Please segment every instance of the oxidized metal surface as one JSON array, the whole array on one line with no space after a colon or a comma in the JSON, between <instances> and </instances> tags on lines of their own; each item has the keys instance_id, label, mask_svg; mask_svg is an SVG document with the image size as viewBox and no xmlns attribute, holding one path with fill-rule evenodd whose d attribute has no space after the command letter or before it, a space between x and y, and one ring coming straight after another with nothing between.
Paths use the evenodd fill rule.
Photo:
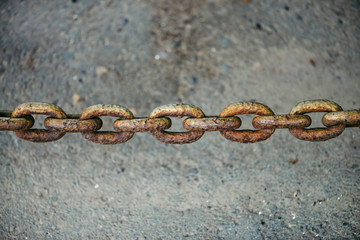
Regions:
<instances>
[{"instance_id":1,"label":"oxidized metal surface","mask_svg":"<svg viewBox=\"0 0 360 240\"><path fill-rule=\"evenodd\" d=\"M15 109L12 113L11 117L13 118L20 117L27 115L36 114L43 115L47 115L51 116L55 118L66 118L66 115L64 111L59 107L53 104L47 103L29 102L31 103L26 103L22 104L15 108Z\"/></svg>"},{"instance_id":2,"label":"oxidized metal surface","mask_svg":"<svg viewBox=\"0 0 360 240\"><path fill-rule=\"evenodd\" d=\"M347 110L349 111L332 112L325 114L322 119L322 123L326 126L332 126L338 124L346 124L346 127L355 127L359 126L360 128L360 110Z\"/></svg>"},{"instance_id":3,"label":"oxidized metal surface","mask_svg":"<svg viewBox=\"0 0 360 240\"><path fill-rule=\"evenodd\" d=\"M290 128L289 130L292 135L297 138L302 140L311 141L324 141L335 137L340 135L344 130L346 126L345 123L338 123L340 124L325 128L314 128L310 129L298 128ZM305 101L298 104L291 109L290 115L296 115L314 112L329 112L342 111L342 109L339 105L334 102L327 100L313 100L311 101Z\"/></svg>"},{"instance_id":4,"label":"oxidized metal surface","mask_svg":"<svg viewBox=\"0 0 360 240\"><path fill-rule=\"evenodd\" d=\"M58 119L49 117L44 120L44 125L46 129L52 130L56 130L68 132L78 132L95 131L99 130L102 126L102 122L100 118L96 117L89 119L79 120L80 116L79 114L75 115L68 114L66 119Z\"/></svg>"},{"instance_id":5,"label":"oxidized metal surface","mask_svg":"<svg viewBox=\"0 0 360 240\"><path fill-rule=\"evenodd\" d=\"M162 130L167 129L171 127L171 121L169 118L166 117L162 118L142 118L126 120L115 120L113 126L115 130L121 132L125 131L136 132L145 132L157 130Z\"/></svg>"},{"instance_id":6,"label":"oxidized metal surface","mask_svg":"<svg viewBox=\"0 0 360 240\"><path fill-rule=\"evenodd\" d=\"M182 144L196 142L207 131L219 131L227 139L238 142L249 143L262 141L270 137L276 129L288 128L291 134L300 140L313 141L324 141L340 135L346 127L360 126L360 110L343 111L339 105L329 100L313 100L302 102L293 107L290 113L285 115L274 115L273 111L265 105L253 102L240 102L231 104L224 108L218 117L206 117L200 108L185 104L171 104L158 107L153 110L148 118L134 118L133 113L126 108L119 105L96 105L86 108L81 115L67 115L62 109L55 105L46 103L25 103L20 105L13 111L0 111L0 131L13 131L20 138L35 142L44 142L58 140L68 132L79 132L88 140L102 144L115 144L124 142L132 138L135 132L145 132L150 131L155 138L162 142L174 144ZM322 121L326 128L316 128L306 129L311 123L311 117L303 114L312 112L329 112L323 115ZM253 114L260 115L253 118L252 123L256 130L235 130L241 126L241 119L234 115ZM183 127L189 132L168 132L164 130L171 127L172 123L170 117L179 117L190 116L183 121ZM111 116L120 118L113 122L113 128L118 132L110 131L98 131L102 126L101 116ZM30 114L41 114L50 116L44 120L45 129L31 129L34 123L34 119Z\"/></svg>"},{"instance_id":7,"label":"oxidized metal surface","mask_svg":"<svg viewBox=\"0 0 360 240\"><path fill-rule=\"evenodd\" d=\"M22 131L14 131L15 135L20 138L28 141L35 142L46 142L55 141L63 137L66 133L67 132L57 131L51 131L44 129L28 129L30 130Z\"/></svg>"},{"instance_id":8,"label":"oxidized metal surface","mask_svg":"<svg viewBox=\"0 0 360 240\"><path fill-rule=\"evenodd\" d=\"M237 142L246 143L252 143L262 141L268 138L274 133L275 129L273 127L272 129L250 130L220 130L220 132L226 139ZM223 109L219 116L222 117L227 117L236 115L241 114L255 114L263 116L274 115L273 111L268 107L264 105L259 103L247 102L240 102L234 103L229 105Z\"/></svg>"},{"instance_id":9,"label":"oxidized metal surface","mask_svg":"<svg viewBox=\"0 0 360 240\"><path fill-rule=\"evenodd\" d=\"M117 117L121 119L131 119L134 117L131 111L124 107L119 105L108 105L100 104L91 106L84 110L80 117L80 120L90 119L94 117L106 116L110 116ZM88 140L96 143L105 144L117 144L125 142L132 138L135 132L121 132L99 131L93 132L81 132L84 138Z\"/></svg>"},{"instance_id":10,"label":"oxidized metal surface","mask_svg":"<svg viewBox=\"0 0 360 240\"><path fill-rule=\"evenodd\" d=\"M317 128L309 129L297 128L293 128L289 129L290 133L295 137L301 140L312 141L324 141L338 136L344 131L345 127L346 126L342 124L340 125L336 125L331 127L325 128Z\"/></svg>"},{"instance_id":11,"label":"oxidized metal surface","mask_svg":"<svg viewBox=\"0 0 360 240\"><path fill-rule=\"evenodd\" d=\"M195 130L212 131L216 131L224 129L235 129L240 127L241 126L241 122L240 118L236 117L228 117L224 118L214 117L207 117L203 118L188 118L184 120L183 125L184 129L189 130L187 131Z\"/></svg>"},{"instance_id":12,"label":"oxidized metal surface","mask_svg":"<svg viewBox=\"0 0 360 240\"><path fill-rule=\"evenodd\" d=\"M34 123L34 118L31 116L30 115L21 117L22 118L11 118L11 111L0 111L0 131L7 131L22 130L26 130L32 127Z\"/></svg>"},{"instance_id":13,"label":"oxidized metal surface","mask_svg":"<svg viewBox=\"0 0 360 240\"><path fill-rule=\"evenodd\" d=\"M27 115L36 114L47 115L51 116L55 118L66 118L65 112L59 107L53 104L45 103L40 103L33 102L29 103L25 103L20 105L12 112L11 117L13 118L22 117ZM54 131L43 129L30 129L26 130L20 130L14 131L15 135L18 137L28 141L39 142L48 142L57 140L64 136L66 132L60 131Z\"/></svg>"},{"instance_id":14,"label":"oxidized metal surface","mask_svg":"<svg viewBox=\"0 0 360 240\"><path fill-rule=\"evenodd\" d=\"M291 115L287 114L285 115L261 116L258 116L253 119L252 124L256 129L278 128L283 128L302 127L307 127L311 125L311 119L309 116L299 115Z\"/></svg>"},{"instance_id":15,"label":"oxidized metal surface","mask_svg":"<svg viewBox=\"0 0 360 240\"><path fill-rule=\"evenodd\" d=\"M123 132L119 133L110 131L103 131L99 132L82 132L83 137L88 140L97 143L108 145L117 144L125 142L132 138L134 134L134 132Z\"/></svg>"},{"instance_id":16,"label":"oxidized metal surface","mask_svg":"<svg viewBox=\"0 0 360 240\"><path fill-rule=\"evenodd\" d=\"M188 116L196 118L201 118L205 116L202 110L192 105L180 104L171 104L167 105L161 106L152 111L149 118L157 118L167 116L180 117ZM200 131L178 132L167 132L163 130L156 130L152 131L152 135L157 139L162 142L174 144L180 144L191 143L197 141L204 133L204 131Z\"/></svg>"}]
</instances>

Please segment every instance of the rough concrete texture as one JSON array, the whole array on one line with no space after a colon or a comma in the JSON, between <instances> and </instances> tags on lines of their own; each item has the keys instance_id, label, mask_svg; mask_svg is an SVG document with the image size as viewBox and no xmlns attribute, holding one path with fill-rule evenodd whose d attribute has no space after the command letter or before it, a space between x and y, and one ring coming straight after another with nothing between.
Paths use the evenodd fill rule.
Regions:
<instances>
[{"instance_id":1,"label":"rough concrete texture","mask_svg":"<svg viewBox=\"0 0 360 240\"><path fill-rule=\"evenodd\" d=\"M183 0L168 1L110 0L37 1L1 0L0 5L0 108L12 110L21 103L31 101L56 103L68 113L79 113L88 106L100 103L120 104L131 108L136 116L148 116L152 109L163 104L184 102L198 106L208 115L217 115L227 105L233 102L250 100L264 103L277 113L288 113L295 104L304 100L324 98L335 101L345 109L358 109L360 102L360 2L353 0L322 1L310 0L199 1ZM123 145L103 146L86 141L80 134L68 134L59 141L43 144L27 142L19 139L11 132L0 132L0 237L6 239L299 239L360 239L360 205L359 128L347 128L342 135L329 141L316 143L297 140L286 130L277 130L271 138L261 143L241 144L228 141L218 133L206 133L198 142L187 145L170 145L158 142L148 133L139 133ZM251 128L251 116L242 116L244 128ZM113 118L104 118L104 128L110 129ZM322 114L311 114L318 126ZM181 120L175 120L175 129L180 130ZM40 123L45 117L35 117Z\"/></svg>"}]
</instances>

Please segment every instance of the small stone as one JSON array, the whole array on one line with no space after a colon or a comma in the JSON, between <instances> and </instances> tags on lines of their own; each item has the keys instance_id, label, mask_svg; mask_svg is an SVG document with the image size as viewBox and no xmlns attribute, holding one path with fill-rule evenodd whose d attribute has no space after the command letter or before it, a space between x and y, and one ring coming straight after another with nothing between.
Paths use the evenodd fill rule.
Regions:
<instances>
[{"instance_id":1,"label":"small stone","mask_svg":"<svg viewBox=\"0 0 360 240\"><path fill-rule=\"evenodd\" d=\"M262 27L260 23L256 23L256 27L258 30L262 30Z\"/></svg>"},{"instance_id":2,"label":"small stone","mask_svg":"<svg viewBox=\"0 0 360 240\"><path fill-rule=\"evenodd\" d=\"M255 67L253 68L260 68L261 67L261 63L259 62L255 62L253 66Z\"/></svg>"},{"instance_id":3,"label":"small stone","mask_svg":"<svg viewBox=\"0 0 360 240\"><path fill-rule=\"evenodd\" d=\"M230 40L228 38L224 37L220 39L220 43L225 45L229 45L230 44Z\"/></svg>"},{"instance_id":4,"label":"small stone","mask_svg":"<svg viewBox=\"0 0 360 240\"><path fill-rule=\"evenodd\" d=\"M81 96L76 93L75 93L72 98L73 100L73 104L77 104L81 99Z\"/></svg>"},{"instance_id":5,"label":"small stone","mask_svg":"<svg viewBox=\"0 0 360 240\"><path fill-rule=\"evenodd\" d=\"M316 65L316 63L315 62L311 57L309 61L310 65L312 65L314 68Z\"/></svg>"},{"instance_id":6,"label":"small stone","mask_svg":"<svg viewBox=\"0 0 360 240\"><path fill-rule=\"evenodd\" d=\"M199 80L195 77L192 77L191 80L193 84L196 84L198 81Z\"/></svg>"},{"instance_id":7,"label":"small stone","mask_svg":"<svg viewBox=\"0 0 360 240\"><path fill-rule=\"evenodd\" d=\"M104 73L105 75L108 71L108 69L106 67L102 66L97 66L96 69L96 73L100 78Z\"/></svg>"}]
</instances>

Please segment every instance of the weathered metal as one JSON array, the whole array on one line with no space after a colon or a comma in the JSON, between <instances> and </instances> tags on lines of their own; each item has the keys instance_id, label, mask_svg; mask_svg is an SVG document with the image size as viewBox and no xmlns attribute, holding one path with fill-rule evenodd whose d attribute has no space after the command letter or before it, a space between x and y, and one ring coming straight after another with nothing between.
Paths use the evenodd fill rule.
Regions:
<instances>
[{"instance_id":1,"label":"weathered metal","mask_svg":"<svg viewBox=\"0 0 360 240\"><path fill-rule=\"evenodd\" d=\"M290 133L295 137L302 140L311 141L324 141L335 137L340 135L344 130L347 124L343 123L337 123L339 124L330 127L324 128L314 128L310 129L298 128L289 128ZM290 111L290 115L299 115L307 113L316 112L329 112L342 111L342 109L339 105L334 102L328 100L324 100L320 99L321 100L314 100L301 102L294 106L292 110Z\"/></svg>"},{"instance_id":2,"label":"weathered metal","mask_svg":"<svg viewBox=\"0 0 360 240\"><path fill-rule=\"evenodd\" d=\"M100 118L96 117L94 117L90 119L86 119L80 120L80 115L78 114L68 114L66 119L60 119L49 117L44 120L44 125L46 129L53 130L69 132L78 132L95 131L99 130L102 126L102 122Z\"/></svg>"},{"instance_id":3,"label":"weathered metal","mask_svg":"<svg viewBox=\"0 0 360 240\"><path fill-rule=\"evenodd\" d=\"M272 129L250 130L220 130L220 132L226 139L237 142L246 143L252 143L262 141L267 139L274 133L275 129L271 128ZM228 117L241 114L254 114L264 116L274 115L273 111L268 107L264 105L259 103L249 102L240 102L231 104L224 108L220 114L220 117Z\"/></svg>"},{"instance_id":4,"label":"weathered metal","mask_svg":"<svg viewBox=\"0 0 360 240\"><path fill-rule=\"evenodd\" d=\"M119 105L108 105L101 104L95 105L89 107L83 111L80 117L80 120L90 119L94 117L106 116L110 116L117 117L121 119L133 119L134 117L131 111L124 107ZM105 144L117 144L125 142L132 138L135 132L122 132L100 131L96 131L92 132L81 132L84 138L88 140L96 143Z\"/></svg>"},{"instance_id":5,"label":"weathered metal","mask_svg":"<svg viewBox=\"0 0 360 240\"><path fill-rule=\"evenodd\" d=\"M228 140L244 143L252 143L265 140L271 136L276 129L288 128L291 134L299 139L309 141L324 141L340 135L346 127L360 126L360 110L353 110L343 111L339 105L329 100L313 100L302 102L293 107L289 114L275 115L269 107L260 103L250 102L239 102L231 104L224 108L218 117L206 117L200 108L185 104L171 104L158 107L153 110L148 118L135 118L131 110L119 105L94 105L84 110L81 115L68 115L58 106L47 103L25 103L20 105L13 111L0 111L0 131L13 131L18 137L28 141L37 142L45 142L54 141L61 138L68 132L80 132L86 139L96 143L105 144L116 144L126 142L137 132L151 132L154 137L162 142L174 144L184 144L194 142L201 138L205 131L218 131ZM325 128L308 128L312 122L311 117L303 114L312 112L328 112L321 117ZM188 116L183 122L183 127L188 132L170 132L164 131L172 126L171 116L180 118ZM256 114L252 121L255 130L238 129L241 125L241 119L234 115ZM102 124L101 116L110 116L119 118L113 122L113 128L117 131L100 131ZM33 114L49 115L44 121L45 129L32 129L34 122Z\"/></svg>"},{"instance_id":6,"label":"weathered metal","mask_svg":"<svg viewBox=\"0 0 360 240\"><path fill-rule=\"evenodd\" d=\"M163 118L153 118L155 119L147 118L141 118L126 120L116 120L113 125L114 129L119 132L127 132L125 131L134 132L146 132L158 130L162 130L167 129L171 127L171 121L169 118L165 117Z\"/></svg>"},{"instance_id":7,"label":"weathered metal","mask_svg":"<svg viewBox=\"0 0 360 240\"><path fill-rule=\"evenodd\" d=\"M236 117L228 117L224 118L214 117L207 117L203 118L188 118L184 120L183 125L184 129L188 130L189 131L193 130L212 131L217 131L225 129L236 129L240 127L241 126L241 122L240 118Z\"/></svg>"},{"instance_id":8,"label":"weathered metal","mask_svg":"<svg viewBox=\"0 0 360 240\"><path fill-rule=\"evenodd\" d=\"M299 115L293 115L285 114L283 115L263 116L259 116L255 117L252 121L253 127L257 129L279 128L285 128L302 127L306 127L310 126L311 122L311 118L309 116Z\"/></svg>"},{"instance_id":9,"label":"weathered metal","mask_svg":"<svg viewBox=\"0 0 360 240\"><path fill-rule=\"evenodd\" d=\"M331 112L324 115L322 119L322 123L327 127L339 124L346 124L346 127L360 127L360 110L349 110L347 111Z\"/></svg>"},{"instance_id":10,"label":"weathered metal","mask_svg":"<svg viewBox=\"0 0 360 240\"><path fill-rule=\"evenodd\" d=\"M26 130L32 127L34 123L34 118L31 116L30 115L24 116L20 118L11 118L11 111L1 111L0 109L0 131L7 131L22 130Z\"/></svg>"},{"instance_id":11,"label":"weathered metal","mask_svg":"<svg viewBox=\"0 0 360 240\"><path fill-rule=\"evenodd\" d=\"M192 105L180 104L171 104L167 105L161 106L152 111L149 118L156 118L168 116L176 117L180 118L185 116L189 116L195 118L201 118L205 116L202 110ZM157 139L162 142L176 144L180 144L191 143L197 141L203 135L205 131L197 130L198 131L180 132L167 132L163 130L155 130L151 132L153 136Z\"/></svg>"},{"instance_id":12,"label":"weathered metal","mask_svg":"<svg viewBox=\"0 0 360 240\"><path fill-rule=\"evenodd\" d=\"M61 119L66 118L65 112L59 107L53 104L47 103L29 102L31 103L25 103L20 105L12 112L11 117L16 118L22 117L33 114L48 115L54 118L59 118ZM62 131L53 131L45 129L29 129L27 130L18 130L14 131L16 136L25 140L36 142L48 142L57 140L63 137L66 132Z\"/></svg>"}]
</instances>

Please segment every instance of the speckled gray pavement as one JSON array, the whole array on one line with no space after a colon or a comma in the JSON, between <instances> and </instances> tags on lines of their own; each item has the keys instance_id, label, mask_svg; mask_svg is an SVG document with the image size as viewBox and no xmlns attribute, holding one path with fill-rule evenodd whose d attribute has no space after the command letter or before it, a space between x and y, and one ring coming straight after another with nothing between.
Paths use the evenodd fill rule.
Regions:
<instances>
[{"instance_id":1,"label":"speckled gray pavement","mask_svg":"<svg viewBox=\"0 0 360 240\"><path fill-rule=\"evenodd\" d=\"M355 0L253 1L194 1L84 0L70 1L1 0L0 5L0 108L10 110L22 103L31 101L56 103L68 113L81 113L86 107L100 103L120 104L132 109L136 116L148 116L152 109L164 104L184 102L198 106L208 115L217 115L228 104L239 101L256 101L266 104L276 113L288 113L297 102L313 99L328 99L336 102L345 109L358 109L360 105L360 2ZM360 225L360 151L360 128L348 128L336 139L314 143L297 140L286 130L277 130L269 140L253 144L241 144L228 141L218 133L206 133L198 142L187 145L170 145L158 142L148 133L138 133L129 141L121 145L105 146L91 143L78 134L68 134L59 141L43 144L27 142L17 138L12 132L0 132L0 239L345 239L359 239ZM244 128L251 128L251 115L242 117ZM315 120L313 126L319 126L322 113L310 114ZM104 129L110 129L113 118L104 118ZM181 120L175 120L172 129L181 130ZM36 117L38 128L45 117Z\"/></svg>"}]
</instances>

